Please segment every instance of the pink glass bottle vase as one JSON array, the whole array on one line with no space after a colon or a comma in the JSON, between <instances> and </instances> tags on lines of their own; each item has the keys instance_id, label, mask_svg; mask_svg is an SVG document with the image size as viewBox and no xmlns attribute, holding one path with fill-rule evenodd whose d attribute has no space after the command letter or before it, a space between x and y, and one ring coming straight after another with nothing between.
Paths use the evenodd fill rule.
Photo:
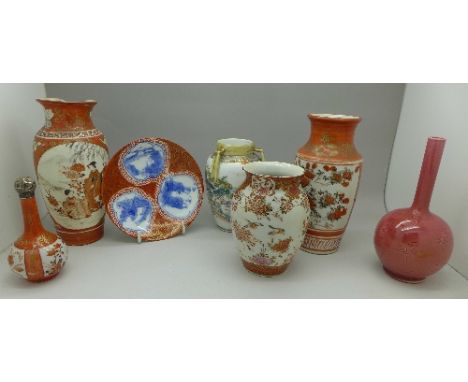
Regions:
<instances>
[{"instance_id":1,"label":"pink glass bottle vase","mask_svg":"<svg viewBox=\"0 0 468 382\"><path fill-rule=\"evenodd\" d=\"M374 237L375 248L386 272L392 277L398 280L411 283L417 283L440 270L449 260L453 247L453 238L451 230L447 223L429 210L430 203L446 139L437 137L430 137L428 139L413 204L410 208L396 209L386 214L377 225Z\"/></svg>"}]
</instances>

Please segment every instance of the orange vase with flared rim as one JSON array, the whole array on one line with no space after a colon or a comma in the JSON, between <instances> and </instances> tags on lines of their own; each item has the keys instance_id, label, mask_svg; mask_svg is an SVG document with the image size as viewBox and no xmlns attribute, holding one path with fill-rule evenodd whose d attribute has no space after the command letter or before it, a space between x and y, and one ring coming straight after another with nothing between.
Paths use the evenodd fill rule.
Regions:
<instances>
[{"instance_id":1,"label":"orange vase with flared rim","mask_svg":"<svg viewBox=\"0 0 468 382\"><path fill-rule=\"evenodd\" d=\"M60 99L46 98L37 100L45 109L45 124L36 135L34 141L34 160L38 183L49 213L55 224L58 235L69 245L83 245L97 241L103 236L104 228L104 210L102 200L102 172L108 161L108 149L103 134L94 127L90 114L96 102L91 100L79 102L68 102Z\"/></svg>"},{"instance_id":2,"label":"orange vase with flared rim","mask_svg":"<svg viewBox=\"0 0 468 382\"><path fill-rule=\"evenodd\" d=\"M354 138L355 130L362 118L356 116L323 114L308 114L311 124L311 135L305 145L298 150L295 162L306 170L305 176L307 180L304 185L309 198L311 213L307 233L301 248L305 251L318 254L329 254L337 251L350 218L355 201L360 181L363 160L354 144Z\"/></svg>"}]
</instances>

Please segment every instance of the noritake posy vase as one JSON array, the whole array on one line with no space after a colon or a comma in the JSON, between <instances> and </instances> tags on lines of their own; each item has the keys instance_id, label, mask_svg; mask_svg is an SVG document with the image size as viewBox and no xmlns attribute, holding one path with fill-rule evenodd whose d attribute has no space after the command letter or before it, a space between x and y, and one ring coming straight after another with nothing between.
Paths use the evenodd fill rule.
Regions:
<instances>
[{"instance_id":1,"label":"noritake posy vase","mask_svg":"<svg viewBox=\"0 0 468 382\"><path fill-rule=\"evenodd\" d=\"M36 282L49 280L57 275L63 267L67 259L67 247L57 235L44 229L41 222L38 211L35 196L35 191L36 183L29 177L19 178L15 181L15 188L19 195L22 209L22 213L24 224L24 232L11 246L7 259L10 267L14 273L30 281Z\"/></svg>"},{"instance_id":2,"label":"noritake posy vase","mask_svg":"<svg viewBox=\"0 0 468 382\"><path fill-rule=\"evenodd\" d=\"M246 163L257 161L264 161L264 156L263 149L256 147L251 140L235 138L218 139L216 150L207 160L205 171L205 176L208 198L213 216L218 227L225 231L231 231L231 200L234 193L238 188L245 181L246 177L243 167Z\"/></svg>"},{"instance_id":3,"label":"noritake posy vase","mask_svg":"<svg viewBox=\"0 0 468 382\"><path fill-rule=\"evenodd\" d=\"M69 245L83 245L97 241L103 236L104 228L104 211L101 192L102 172L108 161L108 148L103 134L94 127L90 113L97 102L90 100L79 102L68 102L60 99L46 98L37 100L45 108L45 124L36 135L34 141L34 160L39 187L50 215L54 221L58 235Z\"/></svg>"},{"instance_id":4,"label":"noritake posy vase","mask_svg":"<svg viewBox=\"0 0 468 382\"><path fill-rule=\"evenodd\" d=\"M233 234L244 266L247 270L261 275L270 276L276 275L285 271L298 251L306 233L308 219L310 214L309 201L306 194L302 192L301 183L304 171L301 167L287 163L275 162L253 162L243 166L247 176L245 181L234 194L232 202L231 214Z\"/></svg>"},{"instance_id":5,"label":"noritake posy vase","mask_svg":"<svg viewBox=\"0 0 468 382\"><path fill-rule=\"evenodd\" d=\"M337 251L350 218L357 194L361 173L363 160L354 144L354 132L361 119L355 116L324 114L308 114L311 124L311 133L310 138L305 145L297 151L296 163L305 169L309 182L305 189L309 197L311 212L307 233L301 248L305 251L317 254L329 254Z\"/></svg>"},{"instance_id":6,"label":"noritake posy vase","mask_svg":"<svg viewBox=\"0 0 468 382\"><path fill-rule=\"evenodd\" d=\"M444 220L429 210L430 203L446 139L437 137L430 137L427 142L426 148L415 195L411 208L403 208L394 210L386 214L379 222L375 230L374 241L376 250L386 272L392 277L398 280L410 283L417 283L440 270L448 261L451 255L453 247L453 236L450 228Z\"/></svg>"}]
</instances>

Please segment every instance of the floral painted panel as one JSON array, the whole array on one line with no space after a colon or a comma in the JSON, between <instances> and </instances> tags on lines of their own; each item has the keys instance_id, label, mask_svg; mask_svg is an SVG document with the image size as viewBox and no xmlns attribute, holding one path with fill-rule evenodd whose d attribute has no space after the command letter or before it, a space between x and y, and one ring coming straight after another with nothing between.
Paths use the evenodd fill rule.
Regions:
<instances>
[{"instance_id":1,"label":"floral painted panel","mask_svg":"<svg viewBox=\"0 0 468 382\"><path fill-rule=\"evenodd\" d=\"M46 247L43 247L39 250L41 257L44 271L44 275L47 277L55 275L59 273L65 264L68 257L67 248L59 237L55 242Z\"/></svg>"},{"instance_id":2,"label":"floral painted panel","mask_svg":"<svg viewBox=\"0 0 468 382\"><path fill-rule=\"evenodd\" d=\"M65 264L68 257L67 248L61 239L58 237L56 241L46 246L35 249L29 250L22 249L12 245L7 259L10 267L15 273L28 280L28 272L32 272L27 267L27 261L25 261L25 256L30 256L39 253L41 261L44 277L50 277L59 273Z\"/></svg>"},{"instance_id":3,"label":"floral painted panel","mask_svg":"<svg viewBox=\"0 0 468 382\"><path fill-rule=\"evenodd\" d=\"M289 264L292 258L297 253L307 229L307 223L309 212L309 204L306 196L301 192L296 184L283 184L276 186L274 179L253 176L251 183L240 191L235 193L232 202L232 223L233 233L237 240L241 258L247 262L261 266L280 267Z\"/></svg>"},{"instance_id":4,"label":"floral painted panel","mask_svg":"<svg viewBox=\"0 0 468 382\"><path fill-rule=\"evenodd\" d=\"M190 218L196 213L199 206L200 196L198 181L191 173L180 173L178 174L168 174L161 183L157 197L157 201L162 213L171 218L178 220L184 221Z\"/></svg>"},{"instance_id":5,"label":"floral painted panel","mask_svg":"<svg viewBox=\"0 0 468 382\"><path fill-rule=\"evenodd\" d=\"M217 180L213 180L212 168L213 162L213 154L208 158L205 170L205 178L207 189L207 194L212 213L218 225L224 230L231 231L231 201L234 193L244 182L247 177L242 167L249 162L262 160L257 153L252 153L244 156L222 156L220 163L218 176Z\"/></svg>"},{"instance_id":6,"label":"floral painted panel","mask_svg":"<svg viewBox=\"0 0 468 382\"><path fill-rule=\"evenodd\" d=\"M8 263L13 272L26 279L27 279L27 277L24 260L24 249L17 248L15 245L11 245L10 251L7 258Z\"/></svg>"},{"instance_id":7,"label":"floral painted panel","mask_svg":"<svg viewBox=\"0 0 468 382\"><path fill-rule=\"evenodd\" d=\"M69 229L83 229L92 227L98 224L104 216L103 204L101 198L101 183L102 171L108 160L108 152L101 146L86 142L73 142L52 147L40 157L37 168L38 180L43 197L54 220L63 227Z\"/></svg>"},{"instance_id":8,"label":"floral painted panel","mask_svg":"<svg viewBox=\"0 0 468 382\"><path fill-rule=\"evenodd\" d=\"M347 224L354 204L360 177L362 162L344 165L338 164L327 164L311 162L298 157L297 163L306 170L305 176L309 182L305 187L311 207L310 228L321 230L341 230L345 228Z\"/></svg>"},{"instance_id":9,"label":"floral painted panel","mask_svg":"<svg viewBox=\"0 0 468 382\"><path fill-rule=\"evenodd\" d=\"M118 227L128 233L136 233L140 231L145 232L149 230L151 226L155 209L154 201L140 189L133 187L129 187L121 190L113 196L109 203L111 207L109 210Z\"/></svg>"},{"instance_id":10,"label":"floral painted panel","mask_svg":"<svg viewBox=\"0 0 468 382\"><path fill-rule=\"evenodd\" d=\"M222 220L229 226L231 218L231 201L235 190L232 185L225 176L214 181L210 180L210 175L207 171L206 176L206 180L207 192L208 198L213 215Z\"/></svg>"},{"instance_id":11,"label":"floral painted panel","mask_svg":"<svg viewBox=\"0 0 468 382\"><path fill-rule=\"evenodd\" d=\"M167 162L167 149L165 144L157 142L149 142L143 141L127 148L120 156L119 167L122 171L122 173L127 179L130 182L137 185L141 185L146 184L157 179L165 170Z\"/></svg>"}]
</instances>

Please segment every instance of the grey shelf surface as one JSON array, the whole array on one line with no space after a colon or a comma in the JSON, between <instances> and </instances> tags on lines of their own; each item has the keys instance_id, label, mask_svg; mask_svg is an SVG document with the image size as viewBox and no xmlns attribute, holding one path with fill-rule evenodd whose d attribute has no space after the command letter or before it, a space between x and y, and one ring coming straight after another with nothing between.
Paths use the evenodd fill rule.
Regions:
<instances>
[{"instance_id":1,"label":"grey shelf surface","mask_svg":"<svg viewBox=\"0 0 468 382\"><path fill-rule=\"evenodd\" d=\"M16 276L8 269L5 250L0 257L0 298L468 298L468 281L448 265L421 284L406 284L391 279L383 271L373 247L373 234L375 225L384 213L383 200L366 199L358 201L339 252L331 255L316 255L299 252L285 274L271 278L260 277L246 271L242 266L231 234L223 232L215 227L206 202L199 217L184 235L167 240L138 244L120 232L107 219L105 237L92 245L77 247L70 247L68 263L60 275L46 283L31 283Z\"/></svg>"}]
</instances>

